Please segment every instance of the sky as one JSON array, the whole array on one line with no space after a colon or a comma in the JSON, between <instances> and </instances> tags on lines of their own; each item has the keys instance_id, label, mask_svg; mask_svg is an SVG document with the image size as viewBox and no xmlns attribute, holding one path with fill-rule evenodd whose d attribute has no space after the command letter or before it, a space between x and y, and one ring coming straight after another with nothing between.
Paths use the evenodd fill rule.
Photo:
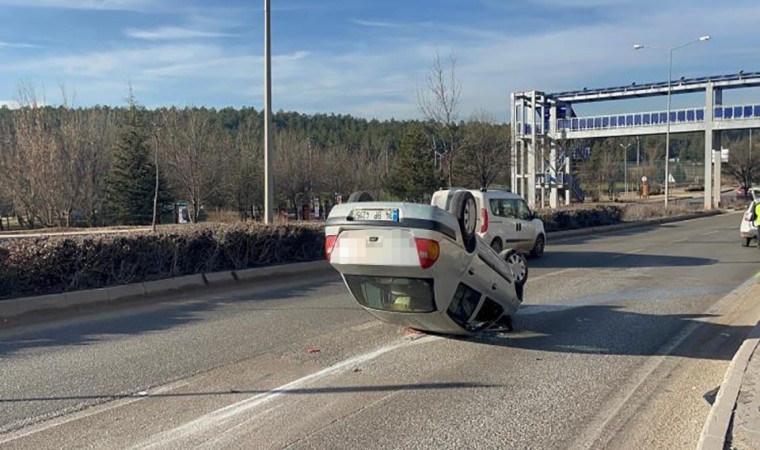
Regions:
<instances>
[{"instance_id":1,"label":"sky","mask_svg":"<svg viewBox=\"0 0 760 450\"><path fill-rule=\"evenodd\" d=\"M512 91L540 90L546 92L615 86L667 80L669 48L708 34L712 39L673 51L673 78L728 74L740 72L760 72L760 36L756 31L760 10L757 0L734 0L729 3L694 0L271 0L273 110L350 115L378 120L422 118L416 97L438 51L445 62L452 53L456 58L456 76L462 84L460 119L483 113L498 123L509 120L509 96ZM138 101L149 108L165 106L248 107L263 109L264 73L263 68L264 0L0 0L0 105L17 105L19 84L31 85L47 104L61 104L63 87L72 106L124 105L130 84ZM616 111L665 109L665 97L609 107ZM753 90L725 94L725 104L760 99L760 94ZM674 107L704 103L700 97L673 98ZM632 49L635 43L658 48Z\"/></svg>"}]
</instances>

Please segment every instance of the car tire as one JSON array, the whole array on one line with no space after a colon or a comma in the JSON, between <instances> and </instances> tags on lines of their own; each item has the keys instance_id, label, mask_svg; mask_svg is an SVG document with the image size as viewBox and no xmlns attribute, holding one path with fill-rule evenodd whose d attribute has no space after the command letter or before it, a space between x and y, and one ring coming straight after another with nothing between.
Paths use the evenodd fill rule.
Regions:
<instances>
[{"instance_id":1,"label":"car tire","mask_svg":"<svg viewBox=\"0 0 760 450\"><path fill-rule=\"evenodd\" d=\"M503 250L501 255L512 270L515 276L514 282L516 287L522 288L527 281L529 272L527 261L524 254L513 249Z\"/></svg>"},{"instance_id":2,"label":"car tire","mask_svg":"<svg viewBox=\"0 0 760 450\"><path fill-rule=\"evenodd\" d=\"M349 196L348 203L363 202L373 202L373 197L369 192L365 191L356 191Z\"/></svg>"},{"instance_id":3,"label":"car tire","mask_svg":"<svg viewBox=\"0 0 760 450\"><path fill-rule=\"evenodd\" d=\"M543 254L545 249L545 238L543 234L540 234L536 239L534 246L530 253L532 257L536 258L540 258Z\"/></svg>"},{"instance_id":4,"label":"car tire","mask_svg":"<svg viewBox=\"0 0 760 450\"><path fill-rule=\"evenodd\" d=\"M491 242L490 247L497 253L501 253L503 249L503 245L501 240L500 238L496 238Z\"/></svg>"},{"instance_id":5,"label":"car tire","mask_svg":"<svg viewBox=\"0 0 760 450\"><path fill-rule=\"evenodd\" d=\"M450 205L449 212L455 216L457 220L463 240L463 244L465 249L469 254L476 250L477 242L476 228L477 226L477 204L473 195L468 191L458 191L454 193Z\"/></svg>"}]
</instances>

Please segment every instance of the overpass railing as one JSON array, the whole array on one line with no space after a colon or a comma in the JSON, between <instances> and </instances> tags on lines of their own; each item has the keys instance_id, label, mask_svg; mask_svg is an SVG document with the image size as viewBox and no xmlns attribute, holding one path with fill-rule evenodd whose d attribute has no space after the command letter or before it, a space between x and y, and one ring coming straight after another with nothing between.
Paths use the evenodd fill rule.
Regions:
<instances>
[{"instance_id":1,"label":"overpass railing","mask_svg":"<svg viewBox=\"0 0 760 450\"><path fill-rule=\"evenodd\" d=\"M654 112L619 114L585 117L579 117L564 119L558 119L558 130L577 131L611 129L622 128L656 126L667 124L668 120L667 110ZM760 104L743 105L719 106L714 108L714 121L753 119L760 119ZM705 107L700 108L693 108L670 110L670 124L698 123L705 122ZM548 122L537 126L537 132L540 133L549 127ZM525 135L531 133L531 125L523 124L522 128Z\"/></svg>"}]
</instances>

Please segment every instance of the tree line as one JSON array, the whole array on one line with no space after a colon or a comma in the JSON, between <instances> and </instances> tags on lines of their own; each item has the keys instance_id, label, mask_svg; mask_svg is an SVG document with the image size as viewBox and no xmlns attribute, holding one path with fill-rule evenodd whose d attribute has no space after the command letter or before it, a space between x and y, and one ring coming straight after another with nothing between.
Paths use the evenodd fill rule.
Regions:
<instances>
[{"instance_id":1,"label":"tree line","mask_svg":"<svg viewBox=\"0 0 760 450\"><path fill-rule=\"evenodd\" d=\"M232 211L243 221L259 216L263 207L263 113L253 108L211 108L197 107L145 109L131 94L125 107L74 108L64 103L58 107L44 106L31 88L20 89L20 109L0 108L0 216L13 216L25 227L92 226L151 223L156 202L159 222L171 221L174 203L185 200L193 222L212 211ZM424 201L424 195L450 183L460 186L485 186L508 183L509 126L494 121L482 113L443 127L431 120L369 120L346 115L322 114L310 115L280 111L273 115L275 200L294 213L315 198L327 204L335 203L336 193L346 199L352 191L367 190L380 198Z\"/></svg>"}]
</instances>

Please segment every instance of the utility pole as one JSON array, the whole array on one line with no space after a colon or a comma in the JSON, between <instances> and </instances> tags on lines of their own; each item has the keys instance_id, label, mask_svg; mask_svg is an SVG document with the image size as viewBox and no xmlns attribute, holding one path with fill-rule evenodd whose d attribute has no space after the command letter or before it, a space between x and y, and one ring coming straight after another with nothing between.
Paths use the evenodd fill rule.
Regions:
<instances>
[{"instance_id":1,"label":"utility pole","mask_svg":"<svg viewBox=\"0 0 760 450\"><path fill-rule=\"evenodd\" d=\"M273 221L274 193L273 170L273 155L271 139L272 116L271 87L271 43L270 20L270 0L264 0L265 26L265 59L264 63L265 71L265 87L264 100L265 106L264 113L265 119L264 142L265 151L264 158L265 204L264 202L265 210L264 218L265 224L271 224Z\"/></svg>"}]
</instances>

